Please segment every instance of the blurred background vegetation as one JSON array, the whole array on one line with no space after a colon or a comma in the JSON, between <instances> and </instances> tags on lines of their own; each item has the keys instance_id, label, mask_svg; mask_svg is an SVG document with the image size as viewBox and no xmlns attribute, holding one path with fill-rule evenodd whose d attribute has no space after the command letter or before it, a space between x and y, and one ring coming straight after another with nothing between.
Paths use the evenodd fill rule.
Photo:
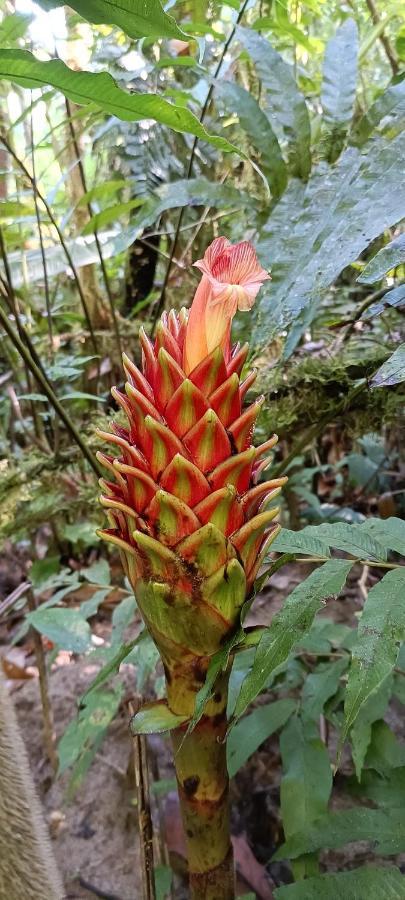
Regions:
<instances>
[{"instance_id":1,"label":"blurred background vegetation","mask_svg":"<svg viewBox=\"0 0 405 900\"><path fill-rule=\"evenodd\" d=\"M321 523L361 524L370 516L403 518L405 510L404 410L405 212L405 8L402 0L255 0L205 3L200 0L172 0L164 5L167 15L138 22L90 13L109 4L75 2L70 7L51 0L0 0L0 298L1 324L0 373L0 612L8 640L21 641L30 623L19 616L19 587L28 577L38 601L76 614L59 628L37 618L37 627L55 646L73 653L85 652L96 634L101 642L97 610L112 618L112 637L102 660L114 657L134 616L135 602L121 579L119 566L94 536L104 517L97 498L96 427L106 430L119 415L109 389L122 383L121 351L139 360L138 331L141 323L151 335L162 309L190 305L199 277L192 265L216 235L254 242L261 262L271 273L251 315L238 315L235 336L250 343L250 360L260 371L254 390L267 396L258 430L263 440L276 430L280 437L272 470L290 475L283 497L282 522L289 529ZM94 733L84 715L82 742L66 733L60 752L61 768L77 763L73 780L81 778L121 700L120 691L100 695L104 718ZM132 649L140 693L157 661L153 646L145 640ZM92 73L91 81L78 81L82 69ZM93 741L92 753L77 750Z\"/></svg>"}]
</instances>

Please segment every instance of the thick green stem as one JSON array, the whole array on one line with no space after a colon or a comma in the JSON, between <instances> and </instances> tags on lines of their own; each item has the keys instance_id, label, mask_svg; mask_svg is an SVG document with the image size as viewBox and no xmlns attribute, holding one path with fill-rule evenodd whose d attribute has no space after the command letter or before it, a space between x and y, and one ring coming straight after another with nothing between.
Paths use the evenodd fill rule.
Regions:
<instances>
[{"instance_id":1,"label":"thick green stem","mask_svg":"<svg viewBox=\"0 0 405 900\"><path fill-rule=\"evenodd\" d=\"M192 732L186 736L187 726L176 729L172 735L178 789L187 847L190 882L190 893L192 900L233 900L235 893L233 855L230 837L229 806L229 781L227 769L225 736L227 724L226 715L228 675L224 675L217 684L215 694L207 705L205 714ZM194 707L195 695L201 684L195 682L190 668L172 671L168 685L168 700L170 708L177 713L191 715ZM195 668L194 675L199 675Z\"/></svg>"}]
</instances>

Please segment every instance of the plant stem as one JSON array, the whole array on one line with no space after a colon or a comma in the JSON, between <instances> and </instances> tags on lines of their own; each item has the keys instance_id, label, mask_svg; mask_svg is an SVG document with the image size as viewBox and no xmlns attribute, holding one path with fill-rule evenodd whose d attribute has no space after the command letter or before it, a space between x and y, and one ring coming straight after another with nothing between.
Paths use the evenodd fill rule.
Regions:
<instances>
[{"instance_id":1,"label":"plant stem","mask_svg":"<svg viewBox=\"0 0 405 900\"><path fill-rule=\"evenodd\" d=\"M116 312L112 292L98 235L97 229L94 227L94 237L103 277L105 287L109 303L113 324L119 359L121 359L122 353L122 349L121 340ZM84 193L88 192L86 179L75 127L70 102L66 96L65 101L69 128L76 157L81 181ZM93 210L91 202L87 201L87 206L90 218L93 216Z\"/></svg>"},{"instance_id":2,"label":"plant stem","mask_svg":"<svg viewBox=\"0 0 405 900\"><path fill-rule=\"evenodd\" d=\"M213 698L207 703L205 714L191 733L187 735L187 724L172 731L172 739L180 804L186 840L190 881L190 895L193 900L233 900L235 893L233 853L230 837L229 802L229 781L227 769L225 736L227 727L226 709L229 672L219 678ZM198 664L203 661L196 660L193 667L182 667L173 669L167 679L168 707L177 714L191 716L194 710L196 694L202 683L197 678Z\"/></svg>"},{"instance_id":3,"label":"plant stem","mask_svg":"<svg viewBox=\"0 0 405 900\"><path fill-rule=\"evenodd\" d=\"M55 775L58 769L58 757L55 749L53 731L53 716L51 704L49 696L48 681L45 659L45 655L41 637L34 627L31 627L31 632L38 671L43 722L43 734L45 750ZM37 607L35 597L31 587L27 592L27 600L30 611L34 612Z\"/></svg>"},{"instance_id":4,"label":"plant stem","mask_svg":"<svg viewBox=\"0 0 405 900\"><path fill-rule=\"evenodd\" d=\"M133 735L135 781L137 790L137 802L142 876L143 896L144 900L155 900L154 864L153 843L153 829L150 808L150 795L146 739L144 735ZM129 710L132 717L135 711L130 702Z\"/></svg>"}]
</instances>

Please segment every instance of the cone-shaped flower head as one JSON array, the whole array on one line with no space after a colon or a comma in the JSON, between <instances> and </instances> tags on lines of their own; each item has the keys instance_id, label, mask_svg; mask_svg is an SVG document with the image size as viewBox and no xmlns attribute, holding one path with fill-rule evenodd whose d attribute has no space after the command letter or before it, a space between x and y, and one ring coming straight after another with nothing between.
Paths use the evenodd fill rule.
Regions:
<instances>
[{"instance_id":1,"label":"cone-shaped flower head","mask_svg":"<svg viewBox=\"0 0 405 900\"><path fill-rule=\"evenodd\" d=\"M265 456L278 440L275 435L259 447L252 446L253 429L263 397L243 408L243 398L256 377L252 372L242 382L240 377L249 347L230 346L230 325L236 310L250 308L267 273L260 267L253 249L247 242L233 246L224 238L216 239L198 264L203 274L188 317L187 311L163 313L153 343L141 330L142 372L124 355L126 378L125 394L113 388L113 394L129 420L126 428L115 424L113 434L101 434L118 452L118 456L98 455L110 474L102 483L102 503L106 507L110 527L100 534L120 548L125 571L133 587L143 617L162 655L169 686L173 675L190 666L198 683L195 661L207 661L237 625L241 609L268 546L279 529L274 520L278 510L268 506L286 479L281 478L259 482L259 477L269 463ZM190 695L190 711L195 699Z\"/></svg>"}]
</instances>

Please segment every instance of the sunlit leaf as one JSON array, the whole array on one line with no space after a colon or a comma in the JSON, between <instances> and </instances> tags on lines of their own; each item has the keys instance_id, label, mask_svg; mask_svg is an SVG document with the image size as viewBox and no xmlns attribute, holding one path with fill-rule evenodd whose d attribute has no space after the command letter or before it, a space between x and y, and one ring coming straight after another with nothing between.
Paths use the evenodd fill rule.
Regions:
<instances>
[{"instance_id":1,"label":"sunlit leaf","mask_svg":"<svg viewBox=\"0 0 405 900\"><path fill-rule=\"evenodd\" d=\"M48 84L62 91L69 99L78 104L95 103L106 112L126 121L138 121L142 119L152 119L166 125L176 131L190 133L214 145L219 151L239 153L238 149L232 145L224 138L209 134L196 117L187 109L175 106L156 94L129 93L119 88L113 78L106 72L94 73L86 71L75 71L66 66L61 60L41 61L28 51L22 50L0 50L0 75L4 78L28 88L36 88Z\"/></svg>"}]
</instances>

